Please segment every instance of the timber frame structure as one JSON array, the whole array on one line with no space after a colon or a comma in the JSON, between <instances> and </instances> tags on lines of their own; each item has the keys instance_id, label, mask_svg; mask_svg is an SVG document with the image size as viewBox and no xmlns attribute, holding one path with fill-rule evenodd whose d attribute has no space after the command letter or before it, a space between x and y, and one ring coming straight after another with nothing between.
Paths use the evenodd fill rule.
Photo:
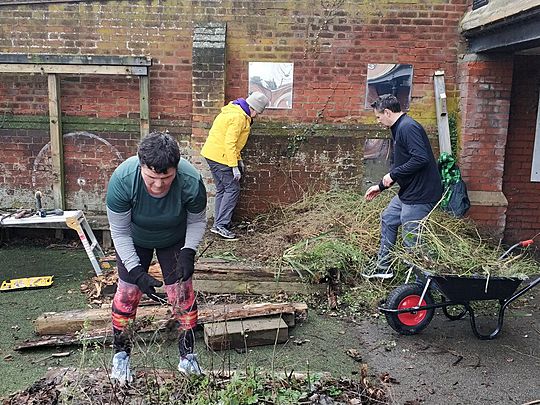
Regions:
<instances>
[{"instance_id":1,"label":"timber frame structure","mask_svg":"<svg viewBox=\"0 0 540 405\"><path fill-rule=\"evenodd\" d=\"M53 178L53 195L55 207L65 209L64 171L62 121L60 100L61 96L60 81L58 75L65 74L113 75L134 76L139 76L140 122L140 130L141 138L149 133L149 68L152 64L151 58L145 57L120 56L72 55L20 54L0 54L0 73L6 73L19 74L23 73L38 74L46 74L48 79L49 121L51 145L51 154Z\"/></svg>"}]
</instances>

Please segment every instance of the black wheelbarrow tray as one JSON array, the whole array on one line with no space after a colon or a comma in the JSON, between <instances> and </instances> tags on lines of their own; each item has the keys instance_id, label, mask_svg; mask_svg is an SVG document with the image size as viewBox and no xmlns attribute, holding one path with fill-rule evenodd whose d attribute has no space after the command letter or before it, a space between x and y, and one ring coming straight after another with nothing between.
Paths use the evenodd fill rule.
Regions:
<instances>
[{"instance_id":1,"label":"black wheelbarrow tray","mask_svg":"<svg viewBox=\"0 0 540 405\"><path fill-rule=\"evenodd\" d=\"M436 308L441 308L446 317L453 321L463 318L468 312L473 332L477 338L485 340L494 339L501 331L506 308L515 300L540 283L540 277L536 278L527 285L518 290L522 280L517 278L503 277L491 277L475 276L465 277L454 275L436 275L422 269L412 267L417 276L417 282L400 285L389 294L384 304L379 306L379 310L384 313L388 323L393 329L401 334L408 335L416 334L426 328L432 319ZM471 301L485 301L487 300L495 300L499 302L498 320L496 328L489 334L480 333L477 326L473 309L471 305ZM435 302L432 292L434 290L440 293L440 302Z\"/></svg>"}]
</instances>

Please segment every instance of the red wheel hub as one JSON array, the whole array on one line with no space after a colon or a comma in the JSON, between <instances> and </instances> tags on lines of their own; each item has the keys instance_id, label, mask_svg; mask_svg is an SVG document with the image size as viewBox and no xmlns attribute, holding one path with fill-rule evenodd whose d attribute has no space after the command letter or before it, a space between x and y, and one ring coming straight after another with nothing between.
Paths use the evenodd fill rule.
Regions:
<instances>
[{"instance_id":1,"label":"red wheel hub","mask_svg":"<svg viewBox=\"0 0 540 405\"><path fill-rule=\"evenodd\" d=\"M406 312L398 314L398 318L401 323L407 326L415 326L421 323L425 319L426 315L426 310L421 310L419 311ZM402 300L399 304L397 309L400 310L413 308L419 306L425 306L426 304L425 300L422 300L419 305L420 296L416 295L409 295Z\"/></svg>"}]
</instances>

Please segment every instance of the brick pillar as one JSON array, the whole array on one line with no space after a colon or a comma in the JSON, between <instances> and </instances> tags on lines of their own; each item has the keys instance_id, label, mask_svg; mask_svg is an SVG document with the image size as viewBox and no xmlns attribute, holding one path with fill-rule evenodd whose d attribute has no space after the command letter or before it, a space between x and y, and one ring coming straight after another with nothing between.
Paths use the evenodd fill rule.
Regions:
<instances>
[{"instance_id":1,"label":"brick pillar","mask_svg":"<svg viewBox=\"0 0 540 405\"><path fill-rule=\"evenodd\" d=\"M213 120L225 103L225 69L226 57L225 53L226 37L226 23L201 23L194 26L192 53L192 127L191 147L195 150L192 162L202 173L210 196L214 196L215 190L212 184L212 178L206 163L199 153L201 148L205 141ZM209 215L213 214L213 197L209 201Z\"/></svg>"},{"instance_id":2,"label":"brick pillar","mask_svg":"<svg viewBox=\"0 0 540 405\"><path fill-rule=\"evenodd\" d=\"M504 231L506 220L507 199L502 192L505 153L507 139L512 81L513 58L509 55L499 56L483 56L475 54L467 54L458 62L461 120L460 166L464 180L467 184L472 205L469 215L480 227L496 236L501 237Z\"/></svg>"}]
</instances>

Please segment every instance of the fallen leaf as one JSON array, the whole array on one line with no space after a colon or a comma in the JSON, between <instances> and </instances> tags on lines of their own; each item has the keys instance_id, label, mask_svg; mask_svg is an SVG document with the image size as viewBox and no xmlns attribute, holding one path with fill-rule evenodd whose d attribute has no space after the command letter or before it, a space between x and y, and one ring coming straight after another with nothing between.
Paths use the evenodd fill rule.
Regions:
<instances>
[{"instance_id":1,"label":"fallen leaf","mask_svg":"<svg viewBox=\"0 0 540 405\"><path fill-rule=\"evenodd\" d=\"M348 349L346 352L347 355L352 358L356 361L360 362L362 361L362 357L358 350L351 348L352 349Z\"/></svg>"}]
</instances>

